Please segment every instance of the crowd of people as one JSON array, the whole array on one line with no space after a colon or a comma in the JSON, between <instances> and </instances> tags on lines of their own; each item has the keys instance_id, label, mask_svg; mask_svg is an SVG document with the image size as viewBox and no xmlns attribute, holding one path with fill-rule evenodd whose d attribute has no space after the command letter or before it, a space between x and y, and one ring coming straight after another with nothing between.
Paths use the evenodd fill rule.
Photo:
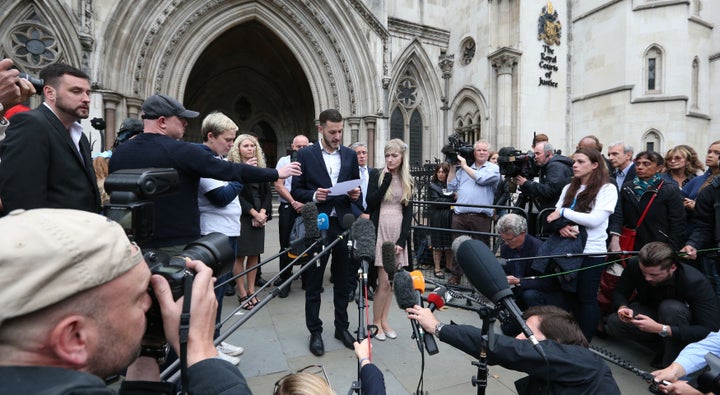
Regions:
<instances>
[{"instance_id":1,"label":"crowd of people","mask_svg":"<svg viewBox=\"0 0 720 395\"><path fill-rule=\"evenodd\" d=\"M0 292L5 302L0 313L0 376L13 392L34 392L51 385L105 387L102 379L125 370L122 393L165 391L170 387L158 381L164 350L144 342L145 314L154 302L160 308L166 341L187 365L184 373L189 392L204 385L204 393L251 393L242 374L235 367L244 348L218 340L223 298L234 291L241 308L251 310L261 303L255 285L261 254L265 254L266 228L273 215L271 190L279 194L280 251L289 246L289 231L308 203L328 218L327 240L334 240L344 231L342 217L367 218L375 228L374 264L369 272L375 340L385 341L399 337L388 321L393 289L383 244L392 244L392 272L413 266L410 256L415 184L410 174L408 143L396 138L384 143L384 164L369 168L367 144L356 141L350 148L343 145L344 120L335 108L320 112L315 144L303 135L294 136L289 153L270 169L257 137L238 133L238 126L225 114L213 111L202 120L202 144L182 142L187 120L201 116L170 96L155 93L142 103L142 119L123 125L123 139L104 160L92 160L89 144L78 121L89 116L90 77L72 65L54 64L42 70L44 104L0 123L0 182L1 220ZM518 385L519 393L562 392L571 387L598 394L620 393L606 364L586 349L596 334L636 341L655 352L650 362L665 391L689 391L686 374L699 370L698 350L716 351L720 320L720 284L714 252L720 239L718 207L720 186L720 140L710 144L703 167L694 148L682 144L662 154L649 150L636 154L624 141L611 144L605 157L598 137L584 136L571 156L560 155L546 136L533 144L535 174L501 175L498 154L485 139L474 142L471 155L458 155L455 162L437 164L428 187L430 239L433 276L451 287L462 283L464 272L451 251L452 240L464 233L490 246L500 244L499 255L507 260L507 281L554 367L547 372L528 340L513 327L492 339L488 362L528 373L528 378ZM371 363L369 340L351 335L348 306L357 285L358 262L350 256L347 243L333 243L315 264L302 268L305 323L309 335L308 350L318 358L325 354L320 305L328 262L333 283L334 337L357 355L365 393L385 393L382 373ZM98 181L117 171L145 168L173 168L179 177L177 193L155 197L154 237L132 244L119 225L99 215L108 199ZM179 255L187 244L214 231L226 236L235 258L231 273L217 273L198 260L186 263L194 273L187 337L179 336L182 301L173 300L167 279L150 273L139 248ZM405 310L428 333L476 357L481 339L478 328L439 322L430 310L415 306ZM35 92L4 60L0 62L0 104L16 105ZM496 210L497 196L511 182L538 212L526 219L522 210ZM620 262L622 273L610 289L611 308L602 311L597 298L608 262ZM291 258L284 254L275 286L280 299L290 294ZM299 372L277 381L275 393L300 393L292 388L315 385ZM28 239L40 244L39 248L25 248ZM118 337L114 342L99 342L100 337ZM127 314L104 314L109 309ZM227 286L213 288L214 280Z\"/></svg>"}]
</instances>

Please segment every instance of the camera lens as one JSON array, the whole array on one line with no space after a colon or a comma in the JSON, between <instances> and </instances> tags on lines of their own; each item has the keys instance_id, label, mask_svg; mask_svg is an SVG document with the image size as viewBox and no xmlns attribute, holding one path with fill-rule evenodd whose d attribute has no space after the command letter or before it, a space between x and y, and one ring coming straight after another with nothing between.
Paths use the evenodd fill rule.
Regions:
<instances>
[{"instance_id":1,"label":"camera lens","mask_svg":"<svg viewBox=\"0 0 720 395\"><path fill-rule=\"evenodd\" d=\"M215 277L217 277L229 271L234 261L234 252L229 244L227 236L217 232L213 232L193 242L189 243L183 251L182 255L192 260L199 260L212 269Z\"/></svg>"}]
</instances>

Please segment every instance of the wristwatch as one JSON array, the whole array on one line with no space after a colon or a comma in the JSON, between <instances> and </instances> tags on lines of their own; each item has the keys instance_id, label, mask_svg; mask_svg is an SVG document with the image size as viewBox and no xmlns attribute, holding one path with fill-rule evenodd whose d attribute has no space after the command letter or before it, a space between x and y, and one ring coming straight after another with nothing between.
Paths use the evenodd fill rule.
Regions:
<instances>
[{"instance_id":1,"label":"wristwatch","mask_svg":"<svg viewBox=\"0 0 720 395\"><path fill-rule=\"evenodd\" d=\"M439 337L441 329L445 326L445 324L441 322L438 322L435 327L435 331L434 332L435 336Z\"/></svg>"},{"instance_id":2,"label":"wristwatch","mask_svg":"<svg viewBox=\"0 0 720 395\"><path fill-rule=\"evenodd\" d=\"M668 332L668 326L666 325L662 325L662 328L660 332L658 333L660 337L664 337L662 338L668 337L669 333Z\"/></svg>"}]
</instances>

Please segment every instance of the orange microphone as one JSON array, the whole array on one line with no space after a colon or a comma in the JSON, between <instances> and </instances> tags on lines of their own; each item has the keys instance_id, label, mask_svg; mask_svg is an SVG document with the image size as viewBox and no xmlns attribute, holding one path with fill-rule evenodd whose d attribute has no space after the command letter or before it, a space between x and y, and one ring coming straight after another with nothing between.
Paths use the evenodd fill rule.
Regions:
<instances>
[{"instance_id":1,"label":"orange microphone","mask_svg":"<svg viewBox=\"0 0 720 395\"><path fill-rule=\"evenodd\" d=\"M421 294L425 292L425 283L424 276L422 272L418 270L415 270L410 272L411 277L413 281L413 286L414 290L419 291Z\"/></svg>"}]
</instances>

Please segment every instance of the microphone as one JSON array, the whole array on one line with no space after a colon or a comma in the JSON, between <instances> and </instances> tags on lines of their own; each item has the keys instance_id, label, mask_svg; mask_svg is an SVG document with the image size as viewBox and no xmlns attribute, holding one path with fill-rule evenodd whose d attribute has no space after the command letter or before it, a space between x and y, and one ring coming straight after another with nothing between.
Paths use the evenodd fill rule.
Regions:
<instances>
[{"instance_id":1,"label":"microphone","mask_svg":"<svg viewBox=\"0 0 720 395\"><path fill-rule=\"evenodd\" d=\"M346 213L343 217L342 219L341 226L342 229L348 231L352 228L351 227L355 220L355 216L351 213Z\"/></svg>"},{"instance_id":2,"label":"microphone","mask_svg":"<svg viewBox=\"0 0 720 395\"><path fill-rule=\"evenodd\" d=\"M322 241L322 243L325 247L327 244L327 234L329 227L329 216L325 213L321 213L317 216L317 220L316 222L317 226L320 236L319 236Z\"/></svg>"},{"instance_id":3,"label":"microphone","mask_svg":"<svg viewBox=\"0 0 720 395\"><path fill-rule=\"evenodd\" d=\"M410 274L413 284L413 289L416 291L418 303L423 308L422 295L425 290L425 283L424 276L422 272L418 270L413 270ZM429 355L433 355L439 352L434 336L431 334L423 334L423 329L424 328L420 327L421 335L423 335L423 341L426 349Z\"/></svg>"},{"instance_id":4,"label":"microphone","mask_svg":"<svg viewBox=\"0 0 720 395\"><path fill-rule=\"evenodd\" d=\"M404 310L415 305L420 305L420 301L418 299L418 293L414 290L413 281L409 273L405 271L400 271L395 274L393 285L393 290L399 307ZM410 319L413 331L413 335L416 340L418 348L421 353L423 352L423 333L422 328L415 319Z\"/></svg>"},{"instance_id":5,"label":"microphone","mask_svg":"<svg viewBox=\"0 0 720 395\"><path fill-rule=\"evenodd\" d=\"M382 243L381 250L381 254L383 267L385 271L388 275L389 281L393 281L395 273L397 272L397 265L395 257L395 244L390 241L386 241Z\"/></svg>"},{"instance_id":6,"label":"microphone","mask_svg":"<svg viewBox=\"0 0 720 395\"><path fill-rule=\"evenodd\" d=\"M305 204L301 210L301 215L305 229L305 240L316 240L320 238L320 235L317 224L316 219L318 216L318 212L316 204L314 202L310 202Z\"/></svg>"},{"instance_id":7,"label":"microphone","mask_svg":"<svg viewBox=\"0 0 720 395\"><path fill-rule=\"evenodd\" d=\"M524 334L531 342L540 355L545 359L545 354L532 331L527 325L508 285L506 277L498 261L485 244L479 240L467 239L460 241L462 235L454 241L452 247L458 262L466 275L469 281L480 293L489 298L496 304L501 303L505 309L520 326Z\"/></svg>"},{"instance_id":8,"label":"microphone","mask_svg":"<svg viewBox=\"0 0 720 395\"><path fill-rule=\"evenodd\" d=\"M371 264L374 262L375 254L375 246L376 242L375 235L375 228L372 222L368 219L363 218L359 218L351 225L351 239L353 240L354 250L354 258L364 263Z\"/></svg>"},{"instance_id":9,"label":"microphone","mask_svg":"<svg viewBox=\"0 0 720 395\"><path fill-rule=\"evenodd\" d=\"M434 312L437 309L442 309L445 304L444 296L447 290L443 287L437 287L433 292L428 295L427 299L430 310Z\"/></svg>"}]
</instances>

